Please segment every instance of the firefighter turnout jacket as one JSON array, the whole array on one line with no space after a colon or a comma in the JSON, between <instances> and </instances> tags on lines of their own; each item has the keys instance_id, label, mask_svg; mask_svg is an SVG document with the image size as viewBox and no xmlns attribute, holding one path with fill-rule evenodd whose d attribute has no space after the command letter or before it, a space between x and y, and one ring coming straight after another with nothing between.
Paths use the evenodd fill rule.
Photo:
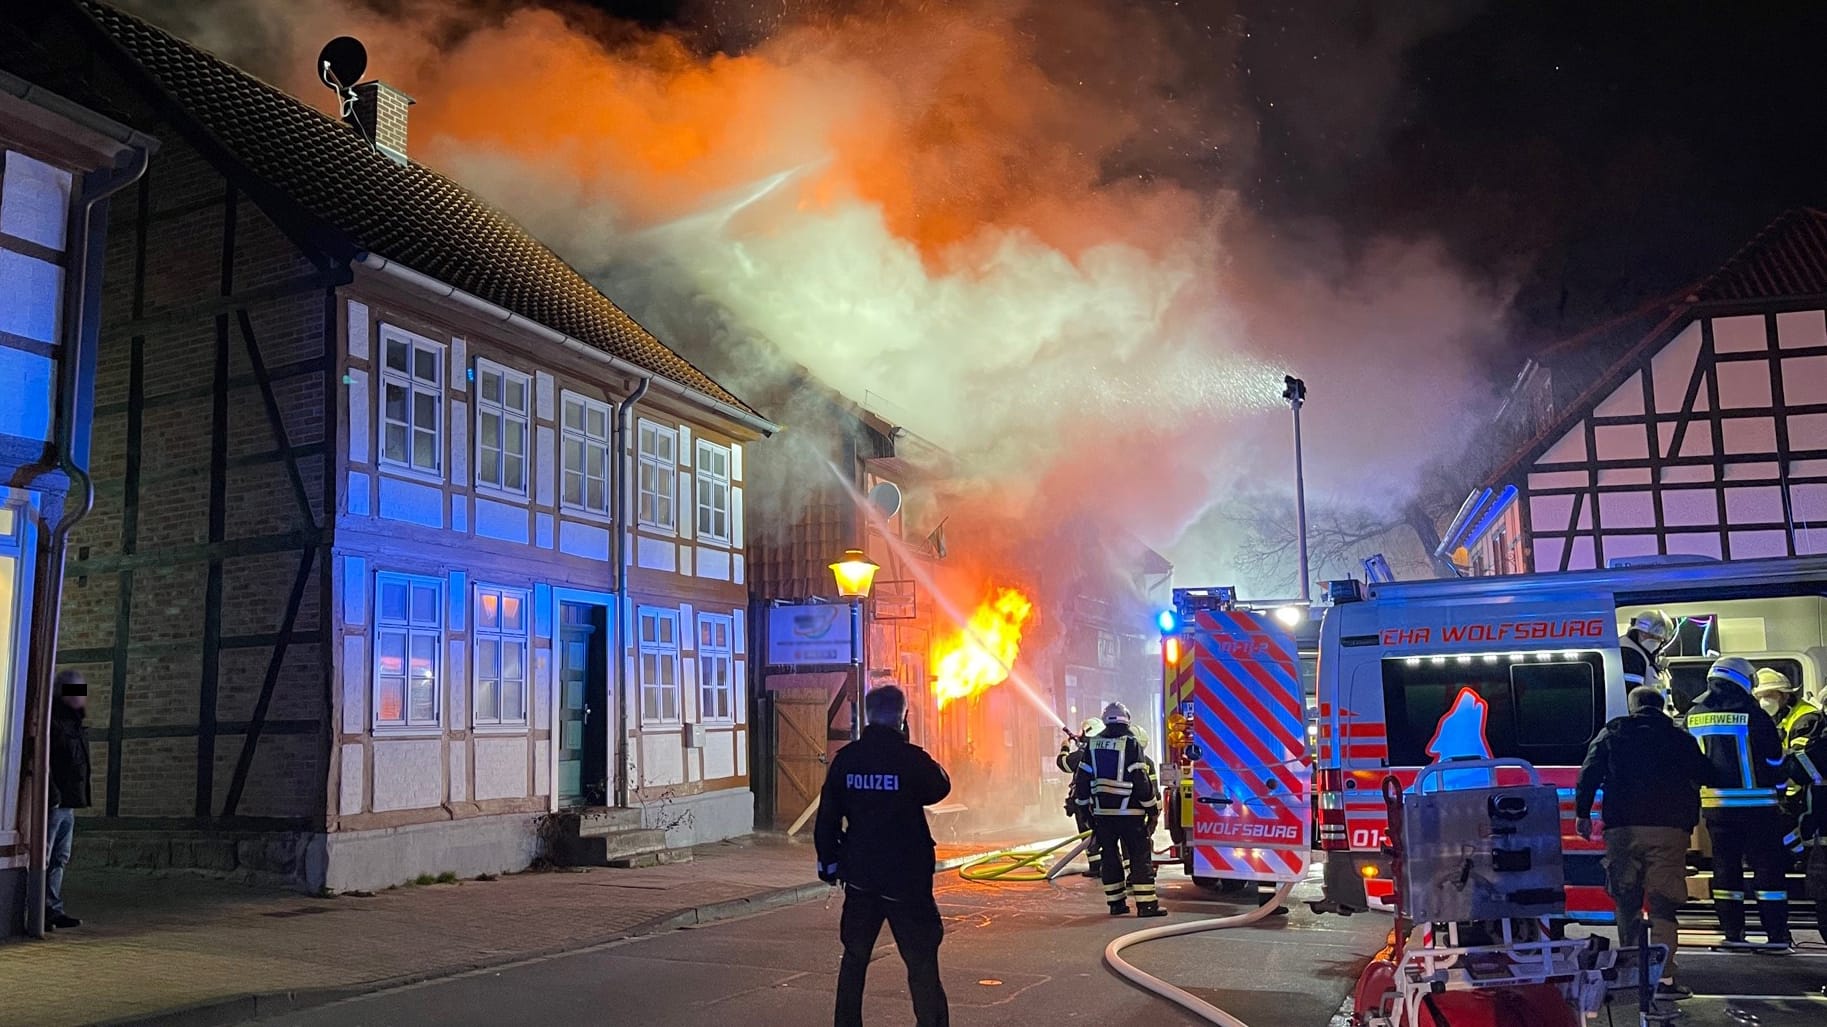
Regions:
<instances>
[{"instance_id":1,"label":"firefighter turnout jacket","mask_svg":"<svg viewBox=\"0 0 1827 1027\"><path fill-rule=\"evenodd\" d=\"M1786 780L1799 788L1797 807L1793 811L1799 818L1796 832L1788 840L1792 848L1804 846L1827 846L1827 734L1818 734L1801 749L1788 755L1782 768Z\"/></svg>"},{"instance_id":2,"label":"firefighter turnout jacket","mask_svg":"<svg viewBox=\"0 0 1827 1027\"><path fill-rule=\"evenodd\" d=\"M1085 757L1074 776L1073 797L1076 804L1096 816L1124 816L1153 817L1158 815L1159 799L1152 768L1140 742L1126 724L1111 724L1099 735L1088 740Z\"/></svg>"},{"instance_id":3,"label":"firefighter turnout jacket","mask_svg":"<svg viewBox=\"0 0 1827 1027\"><path fill-rule=\"evenodd\" d=\"M1797 699L1784 711L1783 717L1776 723L1787 752L1797 752L1803 750L1813 738L1821 734L1824 721L1821 710L1805 700Z\"/></svg>"},{"instance_id":4,"label":"firefighter turnout jacket","mask_svg":"<svg viewBox=\"0 0 1827 1027\"><path fill-rule=\"evenodd\" d=\"M820 877L840 879L851 887L902 900L929 899L933 886L935 847L924 809L945 799L952 787L947 773L931 756L890 726L868 725L858 740L843 747L831 761L822 792L814 831Z\"/></svg>"},{"instance_id":5,"label":"firefighter turnout jacket","mask_svg":"<svg viewBox=\"0 0 1827 1027\"><path fill-rule=\"evenodd\" d=\"M1763 711L1748 691L1731 682L1714 679L1686 715L1686 726L1714 766L1715 786L1702 789L1702 808L1710 813L1776 808L1781 784L1780 768L1783 762L1783 746L1775 722Z\"/></svg>"}]
</instances>

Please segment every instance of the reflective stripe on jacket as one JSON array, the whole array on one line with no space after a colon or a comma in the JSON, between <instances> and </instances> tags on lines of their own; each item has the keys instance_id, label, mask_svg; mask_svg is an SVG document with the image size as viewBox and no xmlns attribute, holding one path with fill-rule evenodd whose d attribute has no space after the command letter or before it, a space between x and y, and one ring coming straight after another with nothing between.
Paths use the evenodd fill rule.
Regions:
<instances>
[{"instance_id":1,"label":"reflective stripe on jacket","mask_svg":"<svg viewBox=\"0 0 1827 1027\"><path fill-rule=\"evenodd\" d=\"M1100 735L1088 740L1086 758L1081 762L1074 777L1074 802L1095 815L1116 816L1144 816L1154 814L1158 807L1158 795L1151 766L1138 740L1122 725L1113 725Z\"/></svg>"}]
</instances>

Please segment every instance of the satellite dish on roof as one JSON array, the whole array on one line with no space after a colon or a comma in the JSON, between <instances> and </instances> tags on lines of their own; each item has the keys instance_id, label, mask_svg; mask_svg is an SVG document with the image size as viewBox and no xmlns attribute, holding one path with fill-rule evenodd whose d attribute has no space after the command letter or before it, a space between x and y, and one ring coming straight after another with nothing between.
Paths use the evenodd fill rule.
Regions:
<instances>
[{"instance_id":1,"label":"satellite dish on roof","mask_svg":"<svg viewBox=\"0 0 1827 1027\"><path fill-rule=\"evenodd\" d=\"M321 81L328 87L340 93L346 92L357 84L367 69L368 58L365 46L357 39L351 36L339 36L325 44L318 57L318 74Z\"/></svg>"},{"instance_id":2,"label":"satellite dish on roof","mask_svg":"<svg viewBox=\"0 0 1827 1027\"><path fill-rule=\"evenodd\" d=\"M872 488L869 493L869 501L877 510L884 520L892 518L900 511L902 504L902 493L898 486L891 482L883 481Z\"/></svg>"}]
</instances>

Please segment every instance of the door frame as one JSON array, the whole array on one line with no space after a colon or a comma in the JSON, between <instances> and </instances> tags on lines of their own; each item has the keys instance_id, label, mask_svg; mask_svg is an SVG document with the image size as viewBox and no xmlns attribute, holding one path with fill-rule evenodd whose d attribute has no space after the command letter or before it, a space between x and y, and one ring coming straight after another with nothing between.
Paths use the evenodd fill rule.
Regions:
<instances>
[{"instance_id":1,"label":"door frame","mask_svg":"<svg viewBox=\"0 0 1827 1027\"><path fill-rule=\"evenodd\" d=\"M562 702L559 692L559 675L561 655L562 604L569 603L602 607L605 615L604 628L599 634L604 661L608 709L612 714L623 700L623 677L619 661L613 659L614 619L617 615L615 595L611 592L556 586L551 588L550 606L545 615L551 630L548 665L543 675L550 696L549 721L550 736L548 778L551 783L548 805L550 813L559 811L558 782ZM617 717L611 715L605 719L605 754L610 777L609 800L614 801L615 782L621 771L622 758L616 730Z\"/></svg>"}]
</instances>

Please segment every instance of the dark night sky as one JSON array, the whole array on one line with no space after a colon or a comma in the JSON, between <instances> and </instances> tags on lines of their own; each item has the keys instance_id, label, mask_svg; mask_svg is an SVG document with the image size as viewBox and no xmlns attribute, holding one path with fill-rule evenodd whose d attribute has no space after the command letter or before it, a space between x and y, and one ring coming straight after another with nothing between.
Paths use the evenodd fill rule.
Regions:
<instances>
[{"instance_id":1,"label":"dark night sky","mask_svg":"<svg viewBox=\"0 0 1827 1027\"><path fill-rule=\"evenodd\" d=\"M1194 67L1207 54L1235 54L1236 87L1212 119L1255 126L1248 142L1127 156L1123 174L1141 170L1206 186L1233 185L1274 224L1321 218L1342 227L1347 243L1385 233L1442 236L1471 273L1522 283L1515 316L1517 346L1525 351L1701 277L1785 207L1827 202L1827 5L1799 3L1594 3L1300 0L1127 0L1126 9L1168 21ZM740 49L784 9L800 16L887 0L599 0L597 5L655 26L696 28L712 48ZM1204 99L1189 82L1188 103Z\"/></svg>"}]
</instances>

